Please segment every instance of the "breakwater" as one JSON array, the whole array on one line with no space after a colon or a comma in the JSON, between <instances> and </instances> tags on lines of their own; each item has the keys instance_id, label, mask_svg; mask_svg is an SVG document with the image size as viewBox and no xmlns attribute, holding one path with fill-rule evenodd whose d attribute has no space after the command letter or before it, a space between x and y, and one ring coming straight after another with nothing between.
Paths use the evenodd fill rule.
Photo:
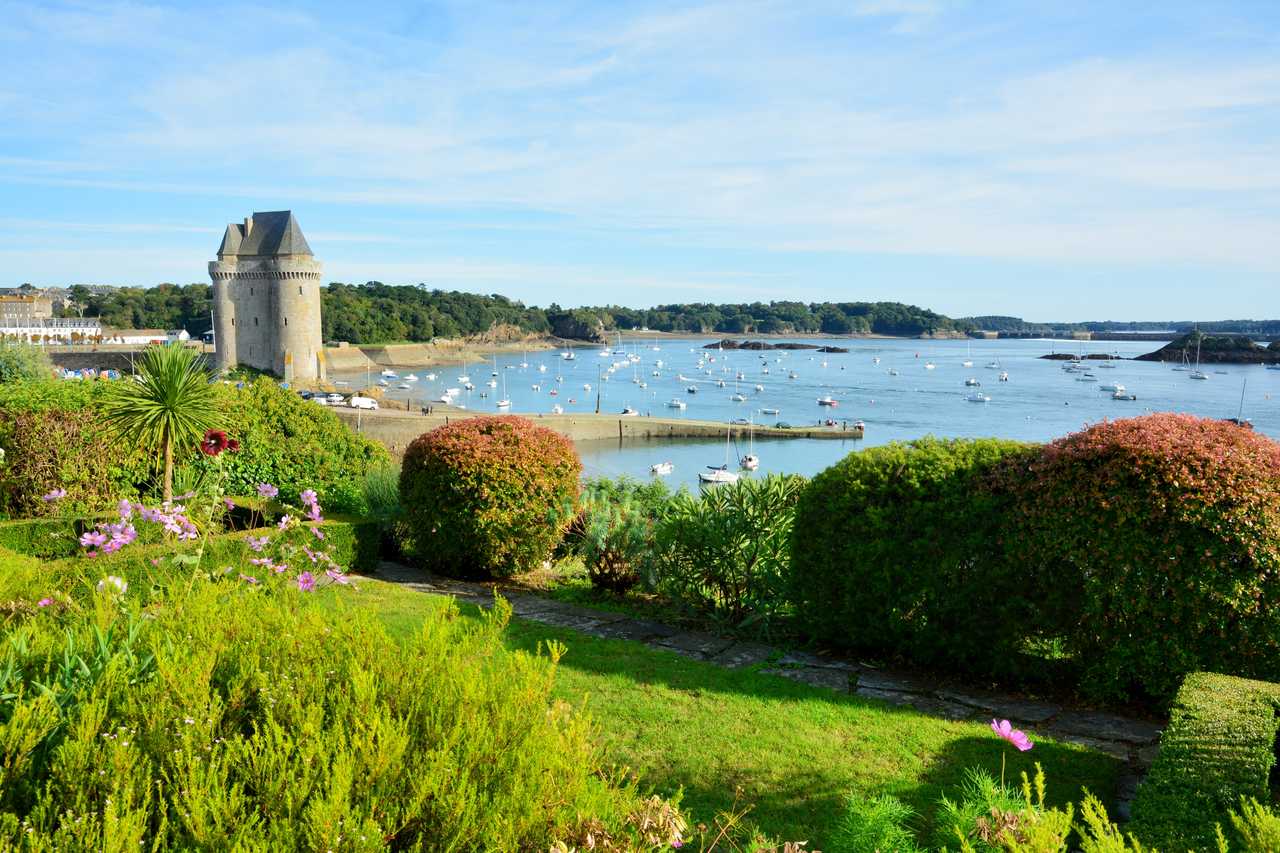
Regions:
<instances>
[{"instance_id":1,"label":"breakwater","mask_svg":"<svg viewBox=\"0 0 1280 853\"><path fill-rule=\"evenodd\" d=\"M522 415L563 435L573 441L595 441L611 439L651 439L724 438L728 429L734 441L745 442L749 432L758 439L794 438L847 440L863 438L863 428L855 425L829 427L821 426L777 428L671 418L585 414L553 415ZM491 413L479 413L436 405L431 414L389 410L369 411L335 408L335 412L345 423L383 445L395 455L401 455L408 444L424 432L460 419L472 418Z\"/></svg>"}]
</instances>

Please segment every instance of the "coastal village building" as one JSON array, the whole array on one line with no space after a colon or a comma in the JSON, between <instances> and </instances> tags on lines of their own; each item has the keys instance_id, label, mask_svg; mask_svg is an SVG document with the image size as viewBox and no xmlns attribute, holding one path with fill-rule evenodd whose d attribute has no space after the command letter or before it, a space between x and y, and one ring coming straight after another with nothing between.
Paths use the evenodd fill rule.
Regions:
<instances>
[{"instance_id":1,"label":"coastal village building","mask_svg":"<svg viewBox=\"0 0 1280 853\"><path fill-rule=\"evenodd\" d=\"M208 263L212 281L216 363L219 371L245 365L275 373L287 381L312 381L324 379L326 374L322 344L320 286L322 266L314 256L291 211L256 212L241 223L228 224L215 261Z\"/></svg>"},{"instance_id":2,"label":"coastal village building","mask_svg":"<svg viewBox=\"0 0 1280 853\"><path fill-rule=\"evenodd\" d=\"M9 321L0 318L0 337L7 339L39 344L53 344L90 343L99 342L103 335L103 328L98 318L46 318L44 319L20 320Z\"/></svg>"},{"instance_id":3,"label":"coastal village building","mask_svg":"<svg viewBox=\"0 0 1280 853\"><path fill-rule=\"evenodd\" d=\"M53 301L46 296L24 295L6 295L0 296L0 323L9 324L20 323L53 318Z\"/></svg>"}]
</instances>

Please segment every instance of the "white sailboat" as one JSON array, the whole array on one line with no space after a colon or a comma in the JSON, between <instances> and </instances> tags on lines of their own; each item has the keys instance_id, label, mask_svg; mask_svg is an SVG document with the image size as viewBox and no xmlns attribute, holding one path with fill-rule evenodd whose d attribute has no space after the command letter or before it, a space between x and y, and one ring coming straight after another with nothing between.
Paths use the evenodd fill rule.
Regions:
<instances>
[{"instance_id":1,"label":"white sailboat","mask_svg":"<svg viewBox=\"0 0 1280 853\"><path fill-rule=\"evenodd\" d=\"M507 395L505 372L502 377L503 393L503 397L496 404L498 409L510 408L511 402Z\"/></svg>"},{"instance_id":2,"label":"white sailboat","mask_svg":"<svg viewBox=\"0 0 1280 853\"><path fill-rule=\"evenodd\" d=\"M759 469L760 460L754 452L753 422L749 421L748 426L748 432L749 446L747 454L741 457L740 462L740 467L745 470L752 471Z\"/></svg>"},{"instance_id":3,"label":"white sailboat","mask_svg":"<svg viewBox=\"0 0 1280 853\"><path fill-rule=\"evenodd\" d=\"M712 485L738 482L739 475L729 469L731 430L726 429L726 447L724 464L719 466L707 466L707 471L699 472L698 478L701 483Z\"/></svg>"},{"instance_id":4,"label":"white sailboat","mask_svg":"<svg viewBox=\"0 0 1280 853\"><path fill-rule=\"evenodd\" d=\"M1195 369L1190 372L1189 377L1194 380L1200 380L1202 381L1210 379L1208 375L1200 369L1200 354L1202 335L1197 336L1197 353Z\"/></svg>"}]
</instances>

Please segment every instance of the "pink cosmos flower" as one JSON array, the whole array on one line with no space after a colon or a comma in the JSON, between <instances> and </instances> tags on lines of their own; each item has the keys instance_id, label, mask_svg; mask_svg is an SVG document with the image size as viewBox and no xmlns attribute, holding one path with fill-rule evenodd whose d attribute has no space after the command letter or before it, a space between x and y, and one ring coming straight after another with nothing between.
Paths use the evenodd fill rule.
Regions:
<instances>
[{"instance_id":1,"label":"pink cosmos flower","mask_svg":"<svg viewBox=\"0 0 1280 853\"><path fill-rule=\"evenodd\" d=\"M57 488L41 497L44 502L50 502L58 500L65 497L67 493L65 488Z\"/></svg>"},{"instance_id":2,"label":"pink cosmos flower","mask_svg":"<svg viewBox=\"0 0 1280 853\"><path fill-rule=\"evenodd\" d=\"M306 592L312 591L315 587L315 579L310 572L301 572L297 578L297 583L299 590Z\"/></svg>"},{"instance_id":3,"label":"pink cosmos flower","mask_svg":"<svg viewBox=\"0 0 1280 853\"><path fill-rule=\"evenodd\" d=\"M229 498L223 497L223 503L226 509L226 510L230 511L234 510L235 506L234 502Z\"/></svg>"},{"instance_id":4,"label":"pink cosmos flower","mask_svg":"<svg viewBox=\"0 0 1280 853\"><path fill-rule=\"evenodd\" d=\"M102 532L94 530L95 531L87 531L80 536L79 540L80 544L84 547L102 546L106 542L108 537Z\"/></svg>"},{"instance_id":5,"label":"pink cosmos flower","mask_svg":"<svg viewBox=\"0 0 1280 853\"><path fill-rule=\"evenodd\" d=\"M312 503L308 509L307 516L311 521L318 522L322 522L323 518L321 514L319 505Z\"/></svg>"},{"instance_id":6,"label":"pink cosmos flower","mask_svg":"<svg viewBox=\"0 0 1280 853\"><path fill-rule=\"evenodd\" d=\"M340 571L332 568L325 571L326 576L334 583L345 585L349 584L349 579Z\"/></svg>"},{"instance_id":7,"label":"pink cosmos flower","mask_svg":"<svg viewBox=\"0 0 1280 853\"><path fill-rule=\"evenodd\" d=\"M260 497L267 498L275 498L278 494L278 488L272 484L266 483L260 483L257 487L257 491Z\"/></svg>"},{"instance_id":8,"label":"pink cosmos flower","mask_svg":"<svg viewBox=\"0 0 1280 853\"><path fill-rule=\"evenodd\" d=\"M319 540L325 540L325 535L322 530L317 527L313 527L311 528L313 535Z\"/></svg>"},{"instance_id":9,"label":"pink cosmos flower","mask_svg":"<svg viewBox=\"0 0 1280 853\"><path fill-rule=\"evenodd\" d=\"M307 489L301 492L300 497L302 503L309 506L317 503L317 493L311 489Z\"/></svg>"},{"instance_id":10,"label":"pink cosmos flower","mask_svg":"<svg viewBox=\"0 0 1280 853\"><path fill-rule=\"evenodd\" d=\"M256 585L260 582L255 577L241 573L239 575L240 579L252 585Z\"/></svg>"},{"instance_id":11,"label":"pink cosmos flower","mask_svg":"<svg viewBox=\"0 0 1280 853\"><path fill-rule=\"evenodd\" d=\"M285 514L280 520L278 524L278 529L285 530L288 526L293 520L292 516Z\"/></svg>"},{"instance_id":12,"label":"pink cosmos flower","mask_svg":"<svg viewBox=\"0 0 1280 853\"><path fill-rule=\"evenodd\" d=\"M52 598L46 597L41 599L37 603L37 607L46 607L51 605L54 603Z\"/></svg>"},{"instance_id":13,"label":"pink cosmos flower","mask_svg":"<svg viewBox=\"0 0 1280 853\"><path fill-rule=\"evenodd\" d=\"M287 564L278 564L276 565L272 565L271 567L276 574L282 574L288 570Z\"/></svg>"},{"instance_id":14,"label":"pink cosmos flower","mask_svg":"<svg viewBox=\"0 0 1280 853\"><path fill-rule=\"evenodd\" d=\"M118 510L119 516L122 521L128 519L132 515L133 509L132 503L126 499L121 499L118 504Z\"/></svg>"},{"instance_id":15,"label":"pink cosmos flower","mask_svg":"<svg viewBox=\"0 0 1280 853\"><path fill-rule=\"evenodd\" d=\"M1017 729L1013 729L1009 720L1000 720L992 719L991 728L998 736L1013 745L1020 751L1025 752L1032 748L1033 744L1025 733Z\"/></svg>"},{"instance_id":16,"label":"pink cosmos flower","mask_svg":"<svg viewBox=\"0 0 1280 853\"><path fill-rule=\"evenodd\" d=\"M255 552L259 552L269 543L269 538L265 536L260 537L249 537L247 540L248 547Z\"/></svg>"}]
</instances>

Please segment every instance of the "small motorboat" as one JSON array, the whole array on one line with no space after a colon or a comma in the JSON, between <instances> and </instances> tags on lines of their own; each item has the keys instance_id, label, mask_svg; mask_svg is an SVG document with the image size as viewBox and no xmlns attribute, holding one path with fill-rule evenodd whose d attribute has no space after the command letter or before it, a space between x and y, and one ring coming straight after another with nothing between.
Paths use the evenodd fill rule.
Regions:
<instances>
[{"instance_id":1,"label":"small motorboat","mask_svg":"<svg viewBox=\"0 0 1280 853\"><path fill-rule=\"evenodd\" d=\"M790 371L788 377L790 379L797 379L799 378L799 374L794 371Z\"/></svg>"},{"instance_id":2,"label":"small motorboat","mask_svg":"<svg viewBox=\"0 0 1280 853\"><path fill-rule=\"evenodd\" d=\"M975 403L986 403L991 401L991 397L980 392L976 392L967 396L965 400Z\"/></svg>"},{"instance_id":3,"label":"small motorboat","mask_svg":"<svg viewBox=\"0 0 1280 853\"><path fill-rule=\"evenodd\" d=\"M669 408L683 410L687 408L687 404L681 400L673 398L665 404Z\"/></svg>"},{"instance_id":4,"label":"small motorboat","mask_svg":"<svg viewBox=\"0 0 1280 853\"><path fill-rule=\"evenodd\" d=\"M1126 390L1124 385L1119 383L1105 383L1099 385L1099 391L1116 392L1122 392Z\"/></svg>"},{"instance_id":5,"label":"small motorboat","mask_svg":"<svg viewBox=\"0 0 1280 853\"><path fill-rule=\"evenodd\" d=\"M438 375L434 373L428 373L425 378L429 381L435 381Z\"/></svg>"},{"instance_id":6,"label":"small motorboat","mask_svg":"<svg viewBox=\"0 0 1280 853\"><path fill-rule=\"evenodd\" d=\"M411 390L412 386L410 384L402 382L397 385L397 388L403 390Z\"/></svg>"},{"instance_id":7,"label":"small motorboat","mask_svg":"<svg viewBox=\"0 0 1280 853\"><path fill-rule=\"evenodd\" d=\"M660 476L664 476L672 474L674 470L673 462L667 461L652 464L649 470L652 475Z\"/></svg>"},{"instance_id":8,"label":"small motorboat","mask_svg":"<svg viewBox=\"0 0 1280 853\"><path fill-rule=\"evenodd\" d=\"M503 399L496 402L497 408L509 408L511 405L511 401L508 399Z\"/></svg>"},{"instance_id":9,"label":"small motorboat","mask_svg":"<svg viewBox=\"0 0 1280 853\"><path fill-rule=\"evenodd\" d=\"M390 382L386 379L381 379L376 383L380 386L386 387L390 385Z\"/></svg>"},{"instance_id":10,"label":"small motorboat","mask_svg":"<svg viewBox=\"0 0 1280 853\"><path fill-rule=\"evenodd\" d=\"M639 412L632 407L628 405L620 412L621 416L638 416Z\"/></svg>"},{"instance_id":11,"label":"small motorboat","mask_svg":"<svg viewBox=\"0 0 1280 853\"><path fill-rule=\"evenodd\" d=\"M412 373L404 377L404 380L408 382L415 382L419 381L419 377Z\"/></svg>"},{"instance_id":12,"label":"small motorboat","mask_svg":"<svg viewBox=\"0 0 1280 853\"><path fill-rule=\"evenodd\" d=\"M765 387L761 384L756 384L753 389L757 392L763 392Z\"/></svg>"},{"instance_id":13,"label":"small motorboat","mask_svg":"<svg viewBox=\"0 0 1280 853\"><path fill-rule=\"evenodd\" d=\"M776 408L763 408L760 410L762 414L771 415L775 416L780 414L780 409Z\"/></svg>"},{"instance_id":14,"label":"small motorboat","mask_svg":"<svg viewBox=\"0 0 1280 853\"><path fill-rule=\"evenodd\" d=\"M696 386L691 385L686 388L686 392L690 394L695 394L698 390Z\"/></svg>"},{"instance_id":15,"label":"small motorboat","mask_svg":"<svg viewBox=\"0 0 1280 853\"><path fill-rule=\"evenodd\" d=\"M895 368L889 368L887 372L889 376L899 376L899 371Z\"/></svg>"},{"instance_id":16,"label":"small motorboat","mask_svg":"<svg viewBox=\"0 0 1280 853\"><path fill-rule=\"evenodd\" d=\"M1126 390L1114 391L1111 396L1113 400L1128 401L1136 401L1138 396Z\"/></svg>"},{"instance_id":17,"label":"small motorboat","mask_svg":"<svg viewBox=\"0 0 1280 853\"><path fill-rule=\"evenodd\" d=\"M998 378L1000 382L1009 382L1009 374L1006 372L1001 372Z\"/></svg>"},{"instance_id":18,"label":"small motorboat","mask_svg":"<svg viewBox=\"0 0 1280 853\"><path fill-rule=\"evenodd\" d=\"M738 402L742 402L746 400L745 396L739 393L736 393L730 396L731 401Z\"/></svg>"},{"instance_id":19,"label":"small motorboat","mask_svg":"<svg viewBox=\"0 0 1280 853\"><path fill-rule=\"evenodd\" d=\"M926 370L933 370L937 367L933 362L929 361L931 362L926 362L925 366L924 366Z\"/></svg>"},{"instance_id":20,"label":"small motorboat","mask_svg":"<svg viewBox=\"0 0 1280 853\"><path fill-rule=\"evenodd\" d=\"M551 413L557 415L562 414L564 410L558 403L551 408Z\"/></svg>"},{"instance_id":21,"label":"small motorboat","mask_svg":"<svg viewBox=\"0 0 1280 853\"><path fill-rule=\"evenodd\" d=\"M975 378L969 378L964 381L965 386L970 387L981 387L981 382Z\"/></svg>"},{"instance_id":22,"label":"small motorboat","mask_svg":"<svg viewBox=\"0 0 1280 853\"><path fill-rule=\"evenodd\" d=\"M828 395L817 400L818 406L834 407L838 406L838 401Z\"/></svg>"},{"instance_id":23,"label":"small motorboat","mask_svg":"<svg viewBox=\"0 0 1280 853\"><path fill-rule=\"evenodd\" d=\"M758 469L760 464L759 459L755 454L749 453L740 458L740 467L745 470L753 471Z\"/></svg>"},{"instance_id":24,"label":"small motorboat","mask_svg":"<svg viewBox=\"0 0 1280 853\"><path fill-rule=\"evenodd\" d=\"M382 377L391 378L395 378L399 375L395 371L388 369L383 369L380 374Z\"/></svg>"}]
</instances>

